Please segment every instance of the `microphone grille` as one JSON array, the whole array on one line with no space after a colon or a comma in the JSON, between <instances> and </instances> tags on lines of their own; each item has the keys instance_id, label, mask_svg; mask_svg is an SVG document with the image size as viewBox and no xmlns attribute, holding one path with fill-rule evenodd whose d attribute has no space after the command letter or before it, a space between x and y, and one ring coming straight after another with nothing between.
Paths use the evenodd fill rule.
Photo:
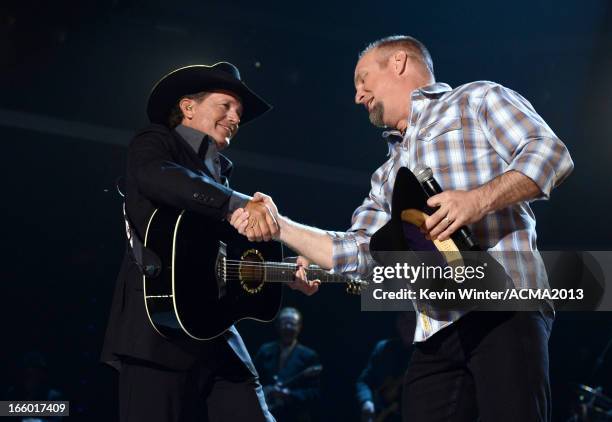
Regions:
<instances>
[{"instance_id":1,"label":"microphone grille","mask_svg":"<svg viewBox=\"0 0 612 422\"><path fill-rule=\"evenodd\" d=\"M433 177L433 172L430 167L427 166L422 164L417 164L414 169L414 173L418 181L421 183Z\"/></svg>"}]
</instances>

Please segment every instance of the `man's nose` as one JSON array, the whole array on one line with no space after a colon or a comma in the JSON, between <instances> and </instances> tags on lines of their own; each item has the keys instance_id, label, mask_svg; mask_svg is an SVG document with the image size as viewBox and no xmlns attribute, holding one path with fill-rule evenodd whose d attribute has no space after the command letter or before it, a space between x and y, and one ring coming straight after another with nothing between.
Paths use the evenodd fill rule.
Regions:
<instances>
[{"instance_id":1,"label":"man's nose","mask_svg":"<svg viewBox=\"0 0 612 422\"><path fill-rule=\"evenodd\" d=\"M356 90L355 99L355 103L357 104L361 104L363 101L364 97L363 92L359 89Z\"/></svg>"},{"instance_id":2,"label":"man's nose","mask_svg":"<svg viewBox=\"0 0 612 422\"><path fill-rule=\"evenodd\" d=\"M231 110L228 114L228 119L230 122L231 123L236 125L237 126L238 126L240 122L240 118L238 114L235 112L231 112Z\"/></svg>"}]
</instances>

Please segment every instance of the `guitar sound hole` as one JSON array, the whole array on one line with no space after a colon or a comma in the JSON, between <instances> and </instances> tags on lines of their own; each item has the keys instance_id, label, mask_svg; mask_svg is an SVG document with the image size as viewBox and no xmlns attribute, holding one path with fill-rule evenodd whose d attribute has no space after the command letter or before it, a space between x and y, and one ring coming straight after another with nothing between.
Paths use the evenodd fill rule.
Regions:
<instances>
[{"instance_id":1,"label":"guitar sound hole","mask_svg":"<svg viewBox=\"0 0 612 422\"><path fill-rule=\"evenodd\" d=\"M242 255L239 273L240 277L240 284L245 291L251 294L257 293L263 288L265 275L263 263L263 258L259 252L255 250L249 250Z\"/></svg>"}]
</instances>

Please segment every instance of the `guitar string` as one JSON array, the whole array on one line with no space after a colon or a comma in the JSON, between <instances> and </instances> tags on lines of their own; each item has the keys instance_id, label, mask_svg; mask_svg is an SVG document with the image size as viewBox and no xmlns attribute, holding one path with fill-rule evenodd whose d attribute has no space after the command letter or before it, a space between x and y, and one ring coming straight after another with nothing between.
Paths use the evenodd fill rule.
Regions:
<instances>
[{"instance_id":1,"label":"guitar string","mask_svg":"<svg viewBox=\"0 0 612 422\"><path fill-rule=\"evenodd\" d=\"M226 264L226 267L233 268L231 267L246 268L257 268L277 270L281 270L296 271L298 267L294 265L295 266L288 266L274 265L258 263L249 263L246 262L234 263L231 262ZM314 268L303 268L309 272L320 272L331 276L334 275L322 269Z\"/></svg>"},{"instance_id":2,"label":"guitar string","mask_svg":"<svg viewBox=\"0 0 612 422\"><path fill-rule=\"evenodd\" d=\"M310 275L316 278L322 278L326 280L350 281L357 281L347 277L330 275L316 275L312 274ZM285 275L284 273L271 271L272 272L268 272L268 274L274 276ZM230 268L230 270L240 270L240 268L234 267L235 268ZM294 273L289 271L287 275L291 274L292 277ZM233 271L237 274L241 273L239 272L241 271ZM228 274L231 271L227 271Z\"/></svg>"},{"instance_id":3,"label":"guitar string","mask_svg":"<svg viewBox=\"0 0 612 422\"><path fill-rule=\"evenodd\" d=\"M326 283L344 283L348 284L352 286L359 286L366 283L360 280L354 280L341 276L335 276L330 273L331 279L327 277L322 281ZM224 277L226 281L244 281L240 276L239 271L224 271ZM264 280L259 279L255 280L245 280L248 282L257 283L266 282L264 283L275 282L290 282L293 280ZM240 269L235 267L234 267L229 270Z\"/></svg>"},{"instance_id":4,"label":"guitar string","mask_svg":"<svg viewBox=\"0 0 612 422\"><path fill-rule=\"evenodd\" d=\"M226 276L225 279L226 282L231 282L235 281L251 283L290 283L295 280L289 279L262 280L261 279L245 280L237 276ZM320 282L328 284L329 283L333 283L355 285L362 285L358 282L345 281L339 280L319 280Z\"/></svg>"},{"instance_id":5,"label":"guitar string","mask_svg":"<svg viewBox=\"0 0 612 422\"><path fill-rule=\"evenodd\" d=\"M264 269L271 270L271 275L279 275L277 270L282 270L294 272L297 268L297 264L287 263L269 263L253 261L230 260L226 260L225 268L230 270L235 269ZM343 282L356 284L363 283L363 281L358 279L354 279L341 275L328 273L328 272L320 268L315 268L311 269L305 268L307 272L314 273L321 273L314 277L324 278L326 282Z\"/></svg>"},{"instance_id":6,"label":"guitar string","mask_svg":"<svg viewBox=\"0 0 612 422\"><path fill-rule=\"evenodd\" d=\"M280 266L276 266L253 264L235 263L231 263L220 267L221 268L227 270L236 270L238 273L241 270L259 270L268 272L274 274L293 273L297 270L297 266L290 267ZM322 277L331 278L344 278L349 279L349 277L337 274L333 274L321 269L311 269L305 268L306 272L311 274L315 274L319 273Z\"/></svg>"},{"instance_id":7,"label":"guitar string","mask_svg":"<svg viewBox=\"0 0 612 422\"><path fill-rule=\"evenodd\" d=\"M243 266L254 266L261 267L276 268L291 269L295 269L298 267L296 266L285 266L270 264L248 263L250 262L237 263L233 263L229 262L231 263L226 263L226 265ZM309 270L319 270L316 268L312 268ZM306 269L310 269L307 266ZM325 270L320 270L323 271Z\"/></svg>"},{"instance_id":8,"label":"guitar string","mask_svg":"<svg viewBox=\"0 0 612 422\"><path fill-rule=\"evenodd\" d=\"M231 264L242 264L253 265L270 266L288 268L293 268L297 267L297 264L283 263L264 262L256 261L252 261L232 260L227 260L224 262ZM314 268L312 269L316 269L318 268Z\"/></svg>"},{"instance_id":9,"label":"guitar string","mask_svg":"<svg viewBox=\"0 0 612 422\"><path fill-rule=\"evenodd\" d=\"M252 268L272 269L277 270L283 270L295 272L299 267L287 267L267 265L247 264L235 264L229 263L231 264L226 264L226 267ZM333 274L324 270L307 268L302 267L307 271L312 272L319 272L332 275Z\"/></svg>"},{"instance_id":10,"label":"guitar string","mask_svg":"<svg viewBox=\"0 0 612 422\"><path fill-rule=\"evenodd\" d=\"M272 274L276 275L280 272L278 270L282 271L293 272L296 270L296 267L291 268L285 267L278 267L263 265L258 265L230 264L225 267L231 269L242 269L249 270L262 269L271 270ZM327 279L331 278L336 279L340 281L356 281L345 276L335 274L331 274L319 269L306 269L307 273L315 274L322 273L315 276Z\"/></svg>"},{"instance_id":11,"label":"guitar string","mask_svg":"<svg viewBox=\"0 0 612 422\"><path fill-rule=\"evenodd\" d=\"M271 262L262 261L258 261L238 260L226 259L226 261L224 262L231 263L245 263L254 264L267 265L271 265L289 267L295 267L298 265L295 263ZM319 268L321 268L317 266L313 267Z\"/></svg>"},{"instance_id":12,"label":"guitar string","mask_svg":"<svg viewBox=\"0 0 612 422\"><path fill-rule=\"evenodd\" d=\"M346 278L345 278L321 276L313 274L308 274L308 278L313 279L337 280L342 281L356 281ZM286 273L270 272L265 273L270 277L294 277L294 273L290 272ZM242 276L247 276L255 277L258 273L246 273L242 271L227 271L227 273L231 273L238 274Z\"/></svg>"},{"instance_id":13,"label":"guitar string","mask_svg":"<svg viewBox=\"0 0 612 422\"><path fill-rule=\"evenodd\" d=\"M252 283L262 283L260 282L270 283L270 282L274 283L278 282L279 283L290 282L294 281L292 279L260 280L262 279L243 280L240 275L236 275L226 274L224 278L227 281L244 281ZM365 285L365 283L361 281L349 280L324 279L319 281L326 283L344 283L352 285Z\"/></svg>"},{"instance_id":14,"label":"guitar string","mask_svg":"<svg viewBox=\"0 0 612 422\"><path fill-rule=\"evenodd\" d=\"M307 270L307 272L314 273L320 272L324 273L319 275L315 277L323 278L327 281L340 282L351 282L356 283L362 282L359 280L351 279L345 276L334 274L327 273L323 270L319 269L314 269L312 270ZM230 264L225 267L225 269L233 270L237 270L238 276L239 276L240 269L263 269L265 265L252 265ZM270 271L270 275L276 276L285 274L279 274L278 269L282 268L282 270L288 270L288 267L284 266L282 267L272 268L266 268L269 269L273 269ZM295 267L293 267L291 273L295 271ZM226 277L229 272L231 271L226 271Z\"/></svg>"},{"instance_id":15,"label":"guitar string","mask_svg":"<svg viewBox=\"0 0 612 422\"><path fill-rule=\"evenodd\" d=\"M253 261L226 260L225 268L236 268L253 269L257 268L273 270L289 270L293 272L297 270L298 265L290 263L269 263ZM332 278L338 278L346 280L353 280L348 277L330 273L320 268L305 268L306 271L312 273L320 273L319 277Z\"/></svg>"},{"instance_id":16,"label":"guitar string","mask_svg":"<svg viewBox=\"0 0 612 422\"><path fill-rule=\"evenodd\" d=\"M246 280L246 282L255 283L283 283L290 282L293 280ZM229 277L229 276L224 279L227 281L243 281L242 279L234 277ZM341 283L345 283L354 286L362 287L360 285L360 283L352 282L338 282ZM327 280L322 281L326 283L333 283L337 281Z\"/></svg>"},{"instance_id":17,"label":"guitar string","mask_svg":"<svg viewBox=\"0 0 612 422\"><path fill-rule=\"evenodd\" d=\"M226 266L251 267L267 268L278 269L282 269L295 270L298 266L295 264L290 264L270 263L250 261L226 260ZM311 268L305 267L305 270L310 271L327 273L331 275L331 273L329 273L325 270L321 268Z\"/></svg>"}]
</instances>

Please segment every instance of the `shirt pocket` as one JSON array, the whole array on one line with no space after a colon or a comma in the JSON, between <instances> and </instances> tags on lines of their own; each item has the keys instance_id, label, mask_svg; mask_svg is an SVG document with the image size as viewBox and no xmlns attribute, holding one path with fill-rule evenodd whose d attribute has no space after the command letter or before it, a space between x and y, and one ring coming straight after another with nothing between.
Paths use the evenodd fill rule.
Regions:
<instances>
[{"instance_id":1,"label":"shirt pocket","mask_svg":"<svg viewBox=\"0 0 612 422\"><path fill-rule=\"evenodd\" d=\"M420 129L417 135L417 154L418 162L423 163L433 169L443 170L463 165L466 160L465 144L464 143L461 119L459 116L440 119Z\"/></svg>"}]
</instances>

